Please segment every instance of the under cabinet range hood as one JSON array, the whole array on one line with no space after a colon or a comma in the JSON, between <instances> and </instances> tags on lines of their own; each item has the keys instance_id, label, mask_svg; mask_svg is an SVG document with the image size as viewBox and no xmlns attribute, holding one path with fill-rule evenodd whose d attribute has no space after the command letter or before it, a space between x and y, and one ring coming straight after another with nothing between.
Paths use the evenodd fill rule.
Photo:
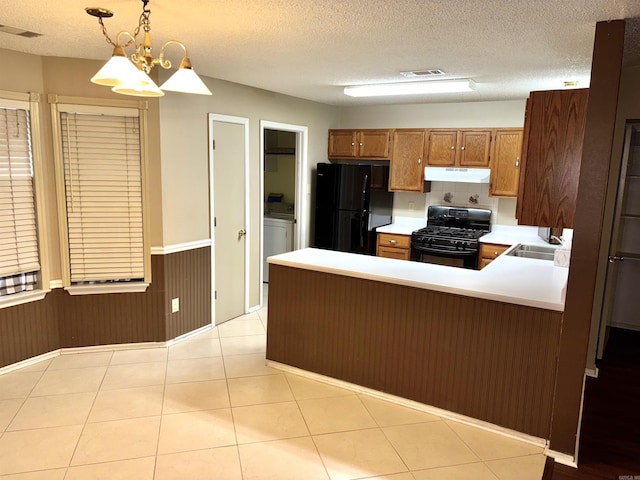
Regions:
<instances>
[{"instance_id":1,"label":"under cabinet range hood","mask_svg":"<svg viewBox=\"0 0 640 480\"><path fill-rule=\"evenodd\" d=\"M424 174L424 181L431 181L457 182L464 183L490 183L490 169L482 168L457 168L435 167L425 167Z\"/></svg>"}]
</instances>

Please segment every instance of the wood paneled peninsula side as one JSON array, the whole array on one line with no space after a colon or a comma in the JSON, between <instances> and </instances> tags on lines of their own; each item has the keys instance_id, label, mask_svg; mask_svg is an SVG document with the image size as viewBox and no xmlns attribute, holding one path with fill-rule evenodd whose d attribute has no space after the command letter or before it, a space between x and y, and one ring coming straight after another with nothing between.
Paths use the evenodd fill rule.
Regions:
<instances>
[{"instance_id":1,"label":"wood paneled peninsula side","mask_svg":"<svg viewBox=\"0 0 640 480\"><path fill-rule=\"evenodd\" d=\"M308 248L269 258L270 274L266 359L422 403L542 439L549 439L558 351L568 269L554 266L551 262L502 255L481 271Z\"/></svg>"}]
</instances>

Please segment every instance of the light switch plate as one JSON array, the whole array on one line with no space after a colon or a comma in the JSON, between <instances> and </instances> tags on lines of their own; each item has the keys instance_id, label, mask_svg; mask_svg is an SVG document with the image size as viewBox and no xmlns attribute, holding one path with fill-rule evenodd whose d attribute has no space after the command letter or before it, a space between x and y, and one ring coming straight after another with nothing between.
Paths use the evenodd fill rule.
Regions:
<instances>
[{"instance_id":1,"label":"light switch plate","mask_svg":"<svg viewBox=\"0 0 640 480\"><path fill-rule=\"evenodd\" d=\"M179 311L179 298L173 298L171 301L171 312L174 313Z\"/></svg>"}]
</instances>

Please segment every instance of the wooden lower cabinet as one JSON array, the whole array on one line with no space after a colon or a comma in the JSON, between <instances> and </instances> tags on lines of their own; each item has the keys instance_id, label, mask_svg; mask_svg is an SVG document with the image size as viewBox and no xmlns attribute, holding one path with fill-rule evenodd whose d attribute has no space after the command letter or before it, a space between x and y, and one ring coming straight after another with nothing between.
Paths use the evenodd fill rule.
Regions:
<instances>
[{"instance_id":1,"label":"wooden lower cabinet","mask_svg":"<svg viewBox=\"0 0 640 480\"><path fill-rule=\"evenodd\" d=\"M410 236L407 235L380 233L377 240L377 256L388 258L391 258L403 260L410 260Z\"/></svg>"},{"instance_id":2,"label":"wooden lower cabinet","mask_svg":"<svg viewBox=\"0 0 640 480\"><path fill-rule=\"evenodd\" d=\"M507 250L511 246L505 245L485 243L480 244L479 256L478 269L480 270L490 263L496 258Z\"/></svg>"}]
</instances>

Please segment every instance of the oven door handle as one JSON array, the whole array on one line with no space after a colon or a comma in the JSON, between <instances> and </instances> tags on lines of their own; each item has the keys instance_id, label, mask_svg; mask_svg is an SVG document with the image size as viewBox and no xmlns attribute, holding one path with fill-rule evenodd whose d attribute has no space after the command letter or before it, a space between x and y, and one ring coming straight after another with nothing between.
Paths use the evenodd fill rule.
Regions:
<instances>
[{"instance_id":1,"label":"oven door handle","mask_svg":"<svg viewBox=\"0 0 640 480\"><path fill-rule=\"evenodd\" d=\"M418 252L428 254L436 254L440 253L452 256L472 256L477 254L477 251L464 251L448 250L444 250L433 248L423 248L411 247Z\"/></svg>"}]
</instances>

